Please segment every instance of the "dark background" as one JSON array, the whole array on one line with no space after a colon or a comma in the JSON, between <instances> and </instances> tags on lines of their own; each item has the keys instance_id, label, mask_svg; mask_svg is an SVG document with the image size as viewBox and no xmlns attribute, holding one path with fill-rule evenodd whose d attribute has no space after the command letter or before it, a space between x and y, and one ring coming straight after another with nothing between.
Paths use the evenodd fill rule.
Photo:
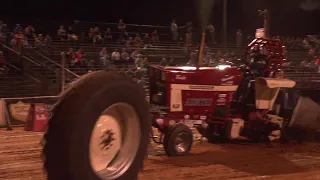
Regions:
<instances>
[{"instance_id":1,"label":"dark background","mask_svg":"<svg viewBox=\"0 0 320 180\"><path fill-rule=\"evenodd\" d=\"M73 20L117 23L119 18L123 18L125 23L161 25L168 26L174 16L179 26L184 25L186 21L190 21L194 22L194 26L199 28L201 20L206 17L199 17L200 10L199 3L204 3L201 5L210 4L210 0L107 0L103 1L87 0L82 1L68 0L41 1L29 0L20 1L20 0L14 1L1 1L0 19L4 21L10 25L18 23L25 25L28 23L34 24L38 31L40 27L47 28L52 28L56 29L61 22L65 23ZM235 35L236 29L243 29L244 34L254 33L256 28L262 27L263 23L262 17L258 16L257 10L267 8L271 11L271 35L279 35L296 36L310 34L319 34L320 30L319 19L320 21L320 0L228 0L228 34ZM218 33L222 33L222 0L214 0L215 4L206 6L212 13L208 16L214 24Z\"/></svg>"}]
</instances>

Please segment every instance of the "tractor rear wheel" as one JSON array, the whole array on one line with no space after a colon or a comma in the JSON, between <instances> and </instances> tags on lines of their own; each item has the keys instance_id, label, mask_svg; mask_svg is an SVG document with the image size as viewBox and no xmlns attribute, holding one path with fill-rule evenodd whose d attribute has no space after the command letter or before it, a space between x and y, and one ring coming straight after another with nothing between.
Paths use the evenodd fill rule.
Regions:
<instances>
[{"instance_id":1,"label":"tractor rear wheel","mask_svg":"<svg viewBox=\"0 0 320 180\"><path fill-rule=\"evenodd\" d=\"M87 179L96 180L100 179L107 180L133 180L137 179L138 173L142 167L144 158L147 152L148 143L151 124L148 108L143 89L128 78L122 75L115 73L110 73L103 71L98 71L86 75L78 80L62 95L61 99L53 109L53 114L48 123L48 129L44 137L45 143L43 154L45 159L44 166L47 172L47 180L72 180Z\"/></svg>"},{"instance_id":2,"label":"tractor rear wheel","mask_svg":"<svg viewBox=\"0 0 320 180\"><path fill-rule=\"evenodd\" d=\"M167 155L170 156L182 156L188 154L192 146L193 142L193 133L189 127L184 124L179 123L169 129L168 133L165 135L164 140L164 149Z\"/></svg>"}]
</instances>

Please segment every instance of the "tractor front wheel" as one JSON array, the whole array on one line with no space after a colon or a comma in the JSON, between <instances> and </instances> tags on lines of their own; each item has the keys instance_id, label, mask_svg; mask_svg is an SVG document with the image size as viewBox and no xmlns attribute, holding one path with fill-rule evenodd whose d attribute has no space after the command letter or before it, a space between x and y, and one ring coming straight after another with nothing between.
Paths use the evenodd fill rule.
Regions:
<instances>
[{"instance_id":1,"label":"tractor front wheel","mask_svg":"<svg viewBox=\"0 0 320 180\"><path fill-rule=\"evenodd\" d=\"M182 156L188 154L192 146L193 142L193 133L189 127L184 124L179 123L169 129L168 133L165 135L164 140L164 149L167 155L170 156Z\"/></svg>"}]
</instances>

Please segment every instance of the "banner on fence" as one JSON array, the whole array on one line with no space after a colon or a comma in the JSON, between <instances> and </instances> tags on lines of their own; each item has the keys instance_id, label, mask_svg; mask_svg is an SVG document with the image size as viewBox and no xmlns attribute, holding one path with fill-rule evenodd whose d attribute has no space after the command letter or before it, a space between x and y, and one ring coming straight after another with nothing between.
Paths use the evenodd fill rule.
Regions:
<instances>
[{"instance_id":1,"label":"banner on fence","mask_svg":"<svg viewBox=\"0 0 320 180\"><path fill-rule=\"evenodd\" d=\"M18 103L12 103L8 104L9 111L12 118L11 123L14 124L19 124L24 123L26 122L29 115L30 110L31 106L31 104L29 103L25 103L21 101L16 102Z\"/></svg>"},{"instance_id":2,"label":"banner on fence","mask_svg":"<svg viewBox=\"0 0 320 180\"><path fill-rule=\"evenodd\" d=\"M49 116L49 111L46 105L47 104L41 103L36 103L35 105L34 103L34 108L33 125L34 123L32 131L39 131L43 132L45 129Z\"/></svg>"},{"instance_id":3,"label":"banner on fence","mask_svg":"<svg viewBox=\"0 0 320 180\"><path fill-rule=\"evenodd\" d=\"M29 130L31 125L36 131L42 131L41 127L45 124L47 120L50 115L50 111L53 105L58 101L59 97L57 96L46 96L42 97L33 97L11 98L5 98L1 99L2 107L0 103L0 126L15 126L19 125L24 126ZM30 120L33 121L33 125L30 124ZM5 112L8 112L6 116Z\"/></svg>"}]
</instances>

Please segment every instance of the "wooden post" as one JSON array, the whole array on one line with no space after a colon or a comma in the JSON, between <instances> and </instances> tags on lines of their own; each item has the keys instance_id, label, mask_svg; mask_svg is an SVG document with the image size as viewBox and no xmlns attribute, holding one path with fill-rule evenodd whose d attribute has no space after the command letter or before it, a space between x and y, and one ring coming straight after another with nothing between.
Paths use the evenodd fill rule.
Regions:
<instances>
[{"instance_id":1,"label":"wooden post","mask_svg":"<svg viewBox=\"0 0 320 180\"><path fill-rule=\"evenodd\" d=\"M61 92L64 92L65 86L65 54L63 51L61 54Z\"/></svg>"},{"instance_id":2,"label":"wooden post","mask_svg":"<svg viewBox=\"0 0 320 180\"><path fill-rule=\"evenodd\" d=\"M202 35L200 47L198 57L197 67L201 67L202 66L203 54L204 44L206 36L206 33L204 32L203 31Z\"/></svg>"}]
</instances>

